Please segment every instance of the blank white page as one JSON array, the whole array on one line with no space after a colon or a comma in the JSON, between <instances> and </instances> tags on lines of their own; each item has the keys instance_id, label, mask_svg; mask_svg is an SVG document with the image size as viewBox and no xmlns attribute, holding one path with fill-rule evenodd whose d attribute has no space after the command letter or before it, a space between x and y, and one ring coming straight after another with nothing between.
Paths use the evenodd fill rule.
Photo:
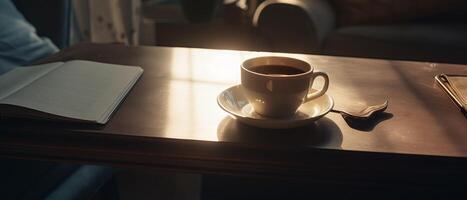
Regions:
<instances>
[{"instance_id":1,"label":"blank white page","mask_svg":"<svg viewBox=\"0 0 467 200\"><path fill-rule=\"evenodd\" d=\"M135 67L94 62L88 61L77 60L67 62L57 69L38 79L29 85L24 87L17 92L0 101L2 103L10 104L29 108L56 115L65 117L91 121L97 121L112 111L111 106L119 102L126 93L129 84L134 84L135 80L139 78L143 71L140 67Z\"/></svg>"},{"instance_id":2,"label":"blank white page","mask_svg":"<svg viewBox=\"0 0 467 200\"><path fill-rule=\"evenodd\" d=\"M8 96L19 90L25 86L30 84L32 82L41 77L60 66L64 63L62 62L55 62L41 65L22 67L17 67L11 70L6 73L0 75L0 99L3 99Z\"/></svg>"}]
</instances>

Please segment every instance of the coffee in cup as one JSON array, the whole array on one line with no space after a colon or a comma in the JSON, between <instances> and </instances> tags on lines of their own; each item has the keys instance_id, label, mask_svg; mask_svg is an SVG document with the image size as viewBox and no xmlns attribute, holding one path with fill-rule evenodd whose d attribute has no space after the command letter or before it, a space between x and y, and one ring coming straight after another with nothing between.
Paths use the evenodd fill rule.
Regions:
<instances>
[{"instance_id":1,"label":"coffee in cup","mask_svg":"<svg viewBox=\"0 0 467 200\"><path fill-rule=\"evenodd\" d=\"M241 80L242 88L246 97L256 113L266 117L277 118L288 117L294 115L301 104L312 100L323 95L327 91L329 83L329 79L327 74L323 72L314 72L314 68L305 61L287 57L278 57L271 56L267 57L259 57L250 59L243 62L241 66ZM325 81L322 89L318 91L312 92L311 88L316 77L322 77Z\"/></svg>"}]
</instances>

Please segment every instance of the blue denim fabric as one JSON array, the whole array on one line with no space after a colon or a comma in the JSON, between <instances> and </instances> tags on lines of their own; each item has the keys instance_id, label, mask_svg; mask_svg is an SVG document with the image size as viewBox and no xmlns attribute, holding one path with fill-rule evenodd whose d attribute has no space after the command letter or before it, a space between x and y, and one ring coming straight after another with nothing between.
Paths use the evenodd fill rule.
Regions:
<instances>
[{"instance_id":1,"label":"blue denim fabric","mask_svg":"<svg viewBox=\"0 0 467 200\"><path fill-rule=\"evenodd\" d=\"M108 181L112 175L114 171L111 167L98 166L92 165L81 165L73 174L69 176L44 199L47 200L63 200L61 199L77 200L92 199L92 195L96 194L100 187L104 185L106 181Z\"/></svg>"},{"instance_id":2,"label":"blue denim fabric","mask_svg":"<svg viewBox=\"0 0 467 200\"><path fill-rule=\"evenodd\" d=\"M25 19L10 0L0 0L0 74L1 74L15 67L29 64L34 61L56 52L59 50L48 38L42 38L37 35L34 27L29 23Z\"/></svg>"}]
</instances>

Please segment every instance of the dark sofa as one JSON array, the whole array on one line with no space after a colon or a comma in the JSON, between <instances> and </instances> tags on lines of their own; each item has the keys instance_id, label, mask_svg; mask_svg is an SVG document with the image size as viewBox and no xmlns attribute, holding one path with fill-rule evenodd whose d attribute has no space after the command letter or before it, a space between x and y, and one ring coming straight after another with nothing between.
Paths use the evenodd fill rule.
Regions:
<instances>
[{"instance_id":1,"label":"dark sofa","mask_svg":"<svg viewBox=\"0 0 467 200\"><path fill-rule=\"evenodd\" d=\"M258 6L253 19L253 23L259 35L264 39L262 50L333 55L390 59L423 61L467 64L467 12L447 13L407 20L375 22L358 24L342 24L339 20L345 19L333 3L329 0L266 0Z\"/></svg>"}]
</instances>

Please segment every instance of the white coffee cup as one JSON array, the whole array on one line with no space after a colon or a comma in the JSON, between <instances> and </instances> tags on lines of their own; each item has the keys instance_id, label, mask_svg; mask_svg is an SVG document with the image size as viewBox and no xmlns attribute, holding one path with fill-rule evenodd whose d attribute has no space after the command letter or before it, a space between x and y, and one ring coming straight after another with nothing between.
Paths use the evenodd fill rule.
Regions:
<instances>
[{"instance_id":1,"label":"white coffee cup","mask_svg":"<svg viewBox=\"0 0 467 200\"><path fill-rule=\"evenodd\" d=\"M252 106L256 113L266 117L277 118L289 117L295 114L300 105L323 95L327 91L329 84L329 79L327 74L323 72L313 72L314 68L305 61L287 57L276 57L271 56L267 57L257 57L244 61L241 66L241 82L244 93ZM319 76L324 79L324 84L321 90L317 91L311 93L314 80Z\"/></svg>"}]
</instances>

